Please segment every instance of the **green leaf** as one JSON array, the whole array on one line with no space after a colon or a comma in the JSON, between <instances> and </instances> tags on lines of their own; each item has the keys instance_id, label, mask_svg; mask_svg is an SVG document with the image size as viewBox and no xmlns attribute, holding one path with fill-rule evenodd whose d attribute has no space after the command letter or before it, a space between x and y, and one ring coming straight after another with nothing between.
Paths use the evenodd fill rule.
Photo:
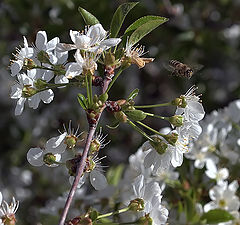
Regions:
<instances>
[{"instance_id":1,"label":"green leaf","mask_svg":"<svg viewBox=\"0 0 240 225\"><path fill-rule=\"evenodd\" d=\"M100 23L96 17L86 10L81 7L79 7L78 10L81 14L83 18L85 23L88 25L94 25Z\"/></svg>"},{"instance_id":2,"label":"green leaf","mask_svg":"<svg viewBox=\"0 0 240 225\"><path fill-rule=\"evenodd\" d=\"M119 182L121 179L123 172L124 169L124 165L121 164L119 165L118 166L109 168L107 172L107 177L108 183L112 185L117 186Z\"/></svg>"},{"instance_id":3,"label":"green leaf","mask_svg":"<svg viewBox=\"0 0 240 225\"><path fill-rule=\"evenodd\" d=\"M201 217L201 221L206 220L207 224L215 224L229 221L234 219L234 218L229 212L222 209L215 209L211 210L206 213L204 213Z\"/></svg>"},{"instance_id":4,"label":"green leaf","mask_svg":"<svg viewBox=\"0 0 240 225\"><path fill-rule=\"evenodd\" d=\"M87 101L84 95L80 94L78 94L78 101L81 106L85 111L88 107Z\"/></svg>"},{"instance_id":5,"label":"green leaf","mask_svg":"<svg viewBox=\"0 0 240 225\"><path fill-rule=\"evenodd\" d=\"M143 111L139 110L130 110L128 111L124 111L124 112L130 120L136 121L140 121L145 119L146 117L146 115Z\"/></svg>"},{"instance_id":6,"label":"green leaf","mask_svg":"<svg viewBox=\"0 0 240 225\"><path fill-rule=\"evenodd\" d=\"M139 89L134 89L130 94L128 97L127 101L131 101L132 100L138 95L139 91Z\"/></svg>"},{"instance_id":7,"label":"green leaf","mask_svg":"<svg viewBox=\"0 0 240 225\"><path fill-rule=\"evenodd\" d=\"M133 2L131 3L125 3L119 6L115 13L114 14L111 22L110 31L110 37L112 38L117 37L118 34L121 27L126 16L132 8L133 8L139 3L137 2Z\"/></svg>"},{"instance_id":8,"label":"green leaf","mask_svg":"<svg viewBox=\"0 0 240 225\"><path fill-rule=\"evenodd\" d=\"M154 19L147 22L139 26L131 35L129 39L129 44L133 45L140 41L141 39L149 33L160 25L167 21L168 21L168 19L163 17L158 18L160 19Z\"/></svg>"},{"instance_id":9,"label":"green leaf","mask_svg":"<svg viewBox=\"0 0 240 225\"><path fill-rule=\"evenodd\" d=\"M186 211L185 212L187 217L187 221L192 221L193 217L196 215L196 211L195 204L196 204L193 198L190 197L192 196L186 195L185 198Z\"/></svg>"},{"instance_id":10,"label":"green leaf","mask_svg":"<svg viewBox=\"0 0 240 225\"><path fill-rule=\"evenodd\" d=\"M124 34L126 34L132 32L142 25L150 21L161 19L165 19L167 18L156 16L146 16L142 17L137 20L133 23L126 29Z\"/></svg>"}]
</instances>

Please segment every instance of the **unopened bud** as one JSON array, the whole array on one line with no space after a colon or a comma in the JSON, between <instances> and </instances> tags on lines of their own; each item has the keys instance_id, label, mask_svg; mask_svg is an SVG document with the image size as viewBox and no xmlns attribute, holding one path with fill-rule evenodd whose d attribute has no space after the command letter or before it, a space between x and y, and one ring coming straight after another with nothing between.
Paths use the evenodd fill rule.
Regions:
<instances>
[{"instance_id":1,"label":"unopened bud","mask_svg":"<svg viewBox=\"0 0 240 225\"><path fill-rule=\"evenodd\" d=\"M124 111L129 119L135 121L140 121L145 119L146 117L146 115L143 111L139 110L132 110L128 111Z\"/></svg>"},{"instance_id":2,"label":"unopened bud","mask_svg":"<svg viewBox=\"0 0 240 225\"><path fill-rule=\"evenodd\" d=\"M52 153L46 153L43 158L44 163L48 165L51 165L56 163L56 156Z\"/></svg>"},{"instance_id":3,"label":"unopened bud","mask_svg":"<svg viewBox=\"0 0 240 225\"><path fill-rule=\"evenodd\" d=\"M104 104L106 102L108 98L108 94L106 93L103 94L99 96L99 100L101 100Z\"/></svg>"},{"instance_id":4,"label":"unopened bud","mask_svg":"<svg viewBox=\"0 0 240 225\"><path fill-rule=\"evenodd\" d=\"M49 55L48 54L48 53L42 50L37 54L37 59L42 63L46 63L51 64Z\"/></svg>"},{"instance_id":5,"label":"unopened bud","mask_svg":"<svg viewBox=\"0 0 240 225\"><path fill-rule=\"evenodd\" d=\"M121 106L125 105L127 102L125 99L119 99L121 100L117 100L118 105Z\"/></svg>"},{"instance_id":6,"label":"unopened bud","mask_svg":"<svg viewBox=\"0 0 240 225\"><path fill-rule=\"evenodd\" d=\"M176 143L178 139L178 134L174 132L172 132L172 133L167 135L163 135L163 138L170 144L174 146L175 146Z\"/></svg>"},{"instance_id":7,"label":"unopened bud","mask_svg":"<svg viewBox=\"0 0 240 225\"><path fill-rule=\"evenodd\" d=\"M104 64L108 66L110 65L114 65L116 60L114 54L110 52L107 52L105 56Z\"/></svg>"},{"instance_id":8,"label":"unopened bud","mask_svg":"<svg viewBox=\"0 0 240 225\"><path fill-rule=\"evenodd\" d=\"M129 205L128 206L131 211L139 212L140 211L144 210L144 200L140 198L136 198L136 199L130 201Z\"/></svg>"},{"instance_id":9,"label":"unopened bud","mask_svg":"<svg viewBox=\"0 0 240 225\"><path fill-rule=\"evenodd\" d=\"M125 113L121 111L117 111L119 112L114 112L114 117L120 122L126 123L127 121L127 117Z\"/></svg>"},{"instance_id":10,"label":"unopened bud","mask_svg":"<svg viewBox=\"0 0 240 225\"><path fill-rule=\"evenodd\" d=\"M161 139L158 137L152 137L153 141L150 141L150 143L155 150L160 154L164 154L166 151L168 147L167 143L166 143Z\"/></svg>"},{"instance_id":11,"label":"unopened bud","mask_svg":"<svg viewBox=\"0 0 240 225\"><path fill-rule=\"evenodd\" d=\"M180 97L175 99L171 102L172 104L173 105L174 105L181 108L185 108L187 106L187 102L185 97L184 96L180 96Z\"/></svg>"},{"instance_id":12,"label":"unopened bud","mask_svg":"<svg viewBox=\"0 0 240 225\"><path fill-rule=\"evenodd\" d=\"M28 98L36 94L37 92L38 91L34 88L30 86L32 85L25 85L22 91L22 97L27 98Z\"/></svg>"},{"instance_id":13,"label":"unopened bud","mask_svg":"<svg viewBox=\"0 0 240 225\"><path fill-rule=\"evenodd\" d=\"M171 117L167 120L175 127L181 127L183 124L183 120L184 120L183 116L179 115L175 115Z\"/></svg>"},{"instance_id":14,"label":"unopened bud","mask_svg":"<svg viewBox=\"0 0 240 225\"><path fill-rule=\"evenodd\" d=\"M25 57L23 65L24 69L28 70L35 69L33 68L37 67L37 65L32 59L26 58Z\"/></svg>"}]
</instances>

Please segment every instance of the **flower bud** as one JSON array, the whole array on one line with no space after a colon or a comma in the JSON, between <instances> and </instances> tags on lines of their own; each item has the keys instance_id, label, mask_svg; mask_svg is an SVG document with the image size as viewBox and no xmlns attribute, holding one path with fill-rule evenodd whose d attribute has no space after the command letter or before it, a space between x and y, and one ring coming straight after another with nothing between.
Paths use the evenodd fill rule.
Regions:
<instances>
[{"instance_id":1,"label":"flower bud","mask_svg":"<svg viewBox=\"0 0 240 225\"><path fill-rule=\"evenodd\" d=\"M52 153L46 153L43 158L44 163L48 165L51 165L56 163L56 156Z\"/></svg>"},{"instance_id":2,"label":"flower bud","mask_svg":"<svg viewBox=\"0 0 240 225\"><path fill-rule=\"evenodd\" d=\"M22 97L27 98L32 96L36 94L37 92L38 91L34 88L30 86L32 85L25 85L23 88L22 93Z\"/></svg>"},{"instance_id":3,"label":"flower bud","mask_svg":"<svg viewBox=\"0 0 240 225\"><path fill-rule=\"evenodd\" d=\"M32 59L26 58L25 57L23 64L24 69L28 70L35 69L33 68L37 67L37 65Z\"/></svg>"},{"instance_id":4,"label":"flower bud","mask_svg":"<svg viewBox=\"0 0 240 225\"><path fill-rule=\"evenodd\" d=\"M47 87L48 83L45 81L41 79L37 79L37 80L34 84L34 86L38 89L43 89Z\"/></svg>"},{"instance_id":5,"label":"flower bud","mask_svg":"<svg viewBox=\"0 0 240 225\"><path fill-rule=\"evenodd\" d=\"M69 135L67 136L66 136L64 144L65 143L66 144L69 149L70 149L74 148L77 142L78 138L74 135Z\"/></svg>"},{"instance_id":6,"label":"flower bud","mask_svg":"<svg viewBox=\"0 0 240 225\"><path fill-rule=\"evenodd\" d=\"M174 105L181 108L185 108L187 106L187 102L185 97L184 96L180 96L180 97L175 99L171 102L172 104L173 105Z\"/></svg>"},{"instance_id":7,"label":"flower bud","mask_svg":"<svg viewBox=\"0 0 240 225\"><path fill-rule=\"evenodd\" d=\"M47 63L51 65L51 63L49 59L50 59L50 58L47 52L46 52L42 50L37 54L37 59L42 63Z\"/></svg>"},{"instance_id":8,"label":"flower bud","mask_svg":"<svg viewBox=\"0 0 240 225\"><path fill-rule=\"evenodd\" d=\"M163 138L170 144L174 146L175 146L176 143L178 139L178 134L174 132L171 133L167 135L163 135Z\"/></svg>"},{"instance_id":9,"label":"flower bud","mask_svg":"<svg viewBox=\"0 0 240 225\"><path fill-rule=\"evenodd\" d=\"M114 112L114 117L120 122L126 123L127 121L127 117L125 113L121 111L117 111L119 112Z\"/></svg>"},{"instance_id":10,"label":"flower bud","mask_svg":"<svg viewBox=\"0 0 240 225\"><path fill-rule=\"evenodd\" d=\"M144 200L140 198L136 198L136 199L130 201L129 205L128 206L131 211L139 212L140 211L144 210Z\"/></svg>"},{"instance_id":11,"label":"flower bud","mask_svg":"<svg viewBox=\"0 0 240 225\"><path fill-rule=\"evenodd\" d=\"M124 111L127 116L130 120L136 121L140 121L145 119L146 117L146 115L143 111L139 110L131 110L129 111Z\"/></svg>"},{"instance_id":12,"label":"flower bud","mask_svg":"<svg viewBox=\"0 0 240 225\"><path fill-rule=\"evenodd\" d=\"M153 220L152 219L149 215L150 214L146 214L145 216L139 218L136 224L141 225L152 225L153 224Z\"/></svg>"},{"instance_id":13,"label":"flower bud","mask_svg":"<svg viewBox=\"0 0 240 225\"><path fill-rule=\"evenodd\" d=\"M184 120L183 116L179 115L175 115L171 117L167 120L175 127L181 127L183 124L183 120Z\"/></svg>"},{"instance_id":14,"label":"flower bud","mask_svg":"<svg viewBox=\"0 0 240 225\"><path fill-rule=\"evenodd\" d=\"M99 151L101 144L98 139L94 139L91 141L90 148L90 154L92 154L92 155Z\"/></svg>"},{"instance_id":15,"label":"flower bud","mask_svg":"<svg viewBox=\"0 0 240 225\"><path fill-rule=\"evenodd\" d=\"M153 141L150 141L150 143L155 150L160 154L164 154L166 151L168 147L168 146L163 140L158 137L152 137Z\"/></svg>"}]
</instances>

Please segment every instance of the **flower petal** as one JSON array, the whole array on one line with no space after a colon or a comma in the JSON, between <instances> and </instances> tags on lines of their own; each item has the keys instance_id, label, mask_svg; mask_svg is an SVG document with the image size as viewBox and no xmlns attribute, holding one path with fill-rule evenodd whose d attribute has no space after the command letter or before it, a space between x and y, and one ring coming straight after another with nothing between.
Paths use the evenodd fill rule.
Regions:
<instances>
[{"instance_id":1,"label":"flower petal","mask_svg":"<svg viewBox=\"0 0 240 225\"><path fill-rule=\"evenodd\" d=\"M46 90L39 93L39 98L46 104L48 104L53 101L54 96L54 92L50 89L48 90Z\"/></svg>"},{"instance_id":2,"label":"flower petal","mask_svg":"<svg viewBox=\"0 0 240 225\"><path fill-rule=\"evenodd\" d=\"M96 170L93 170L90 174L90 181L93 187L97 190L101 190L105 188L108 184L105 176L100 172L95 169Z\"/></svg>"},{"instance_id":3,"label":"flower petal","mask_svg":"<svg viewBox=\"0 0 240 225\"><path fill-rule=\"evenodd\" d=\"M24 108L24 104L26 100L26 98L21 98L23 97L19 98L19 101L18 99L17 104L15 110L15 115L21 115L22 112Z\"/></svg>"},{"instance_id":4,"label":"flower petal","mask_svg":"<svg viewBox=\"0 0 240 225\"><path fill-rule=\"evenodd\" d=\"M45 31L39 31L36 36L36 40L35 42L37 49L41 50L45 50L46 47L45 47L47 43L47 35Z\"/></svg>"},{"instance_id":5,"label":"flower petal","mask_svg":"<svg viewBox=\"0 0 240 225\"><path fill-rule=\"evenodd\" d=\"M16 60L18 61L14 61L11 65L10 67L11 73L11 75L14 76L18 74L22 68L23 64L24 63L20 60Z\"/></svg>"},{"instance_id":6,"label":"flower petal","mask_svg":"<svg viewBox=\"0 0 240 225\"><path fill-rule=\"evenodd\" d=\"M28 151L27 155L27 159L30 164L34 166L42 166L44 164L43 159L43 150L40 148L32 148Z\"/></svg>"}]
</instances>

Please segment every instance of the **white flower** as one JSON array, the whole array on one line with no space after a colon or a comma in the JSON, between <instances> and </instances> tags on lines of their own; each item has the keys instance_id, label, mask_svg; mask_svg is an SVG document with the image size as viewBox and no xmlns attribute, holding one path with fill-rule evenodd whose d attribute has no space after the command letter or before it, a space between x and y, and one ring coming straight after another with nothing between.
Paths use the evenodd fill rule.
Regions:
<instances>
[{"instance_id":1,"label":"white flower","mask_svg":"<svg viewBox=\"0 0 240 225\"><path fill-rule=\"evenodd\" d=\"M197 122L203 119L205 112L203 107L201 103L199 102L200 100L199 96L195 96L195 91L198 89L194 86L192 86L186 93L185 95L182 95L186 101L187 104L185 108L177 107L176 113L174 114L179 115L183 115L185 120L192 122Z\"/></svg>"},{"instance_id":2,"label":"white flower","mask_svg":"<svg viewBox=\"0 0 240 225\"><path fill-rule=\"evenodd\" d=\"M44 91L38 92L35 86L36 78L36 70L31 70L27 71L28 75L25 74L25 73L17 75L19 83L16 84L11 87L12 90L10 95L12 99L18 99L17 104L15 110L15 115L20 115L22 112L24 108L24 104L27 99L28 101L30 109L31 108L36 109L38 106L41 100L45 103L48 104L53 100L54 95L53 91L49 89Z\"/></svg>"},{"instance_id":3,"label":"white flower","mask_svg":"<svg viewBox=\"0 0 240 225\"><path fill-rule=\"evenodd\" d=\"M207 161L206 165L207 169L205 172L205 173L209 178L214 179L216 180L218 185L221 185L225 179L227 179L229 175L229 172L227 168L222 168L218 170L214 162L212 161Z\"/></svg>"},{"instance_id":4,"label":"white flower","mask_svg":"<svg viewBox=\"0 0 240 225\"><path fill-rule=\"evenodd\" d=\"M115 46L122 40L119 38L112 38L106 39L107 37L107 33L103 28L101 24L96 24L92 26L87 30L86 28L84 35L82 32L70 30L70 35L71 39L74 44L70 44L60 43L57 45L58 51L68 51L74 49L84 50L92 52L99 54L108 49L111 47Z\"/></svg>"},{"instance_id":5,"label":"white flower","mask_svg":"<svg viewBox=\"0 0 240 225\"><path fill-rule=\"evenodd\" d=\"M161 203L162 196L161 194L162 190L160 188L159 183L155 182L146 183L142 174L135 179L134 185L133 183L134 196L132 196L132 200L138 198L140 198L144 200L144 207L143 211L139 212L139 216L144 216L148 213L153 222L153 225L156 225L165 224L167 220L168 216L168 211Z\"/></svg>"},{"instance_id":6,"label":"white flower","mask_svg":"<svg viewBox=\"0 0 240 225\"><path fill-rule=\"evenodd\" d=\"M33 55L33 48L28 46L27 38L23 37L24 41L24 47L19 49L17 47L17 52L18 53L14 54L15 58L15 60L13 60L11 66L10 65L11 75L13 76L17 75L21 70L23 66L25 58L31 58Z\"/></svg>"},{"instance_id":7,"label":"white flower","mask_svg":"<svg viewBox=\"0 0 240 225\"><path fill-rule=\"evenodd\" d=\"M14 225L16 221L15 217L15 214L19 206L19 201L16 201L14 197L12 199L12 203L11 201L10 206L7 202L2 200L2 194L0 191L0 224L5 224L6 221L8 225L9 224L12 222L14 222Z\"/></svg>"},{"instance_id":8,"label":"white flower","mask_svg":"<svg viewBox=\"0 0 240 225\"><path fill-rule=\"evenodd\" d=\"M82 186L85 182L89 175L91 185L97 190L101 190L107 187L108 183L106 178L103 174L103 167L101 164L101 160L106 157L98 158L97 155L93 157L88 157L86 161L86 170L84 174L80 179L79 181L78 188L81 188ZM69 182L72 184L74 180L74 178L72 175L69 179Z\"/></svg>"},{"instance_id":9,"label":"white flower","mask_svg":"<svg viewBox=\"0 0 240 225\"><path fill-rule=\"evenodd\" d=\"M238 211L240 206L240 202L238 197L235 194L238 188L238 183L237 181L233 181L229 186L227 182L222 183L224 184L214 186L209 192L209 197L210 197L212 201L208 203L204 206L204 211L207 212L212 209L220 208L225 210L229 212L236 211Z\"/></svg>"}]
</instances>

